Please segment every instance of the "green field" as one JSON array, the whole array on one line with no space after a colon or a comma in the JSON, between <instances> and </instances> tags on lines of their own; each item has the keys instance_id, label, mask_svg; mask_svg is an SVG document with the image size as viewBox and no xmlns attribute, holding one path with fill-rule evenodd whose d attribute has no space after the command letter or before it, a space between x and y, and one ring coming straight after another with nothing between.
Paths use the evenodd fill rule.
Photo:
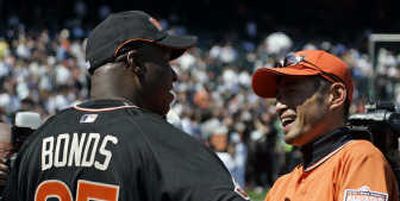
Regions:
<instances>
[{"instance_id":1,"label":"green field","mask_svg":"<svg viewBox=\"0 0 400 201\"><path fill-rule=\"evenodd\" d=\"M248 193L251 200L252 201L264 201L266 193L266 190L265 190L261 192L256 192L252 189L246 189L247 194Z\"/></svg>"}]
</instances>

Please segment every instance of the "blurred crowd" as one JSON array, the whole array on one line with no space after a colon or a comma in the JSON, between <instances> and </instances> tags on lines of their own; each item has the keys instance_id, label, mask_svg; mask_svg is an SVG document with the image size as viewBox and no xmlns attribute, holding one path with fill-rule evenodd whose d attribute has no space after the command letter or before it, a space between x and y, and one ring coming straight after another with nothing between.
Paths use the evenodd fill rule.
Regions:
<instances>
[{"instance_id":1,"label":"blurred crowd","mask_svg":"<svg viewBox=\"0 0 400 201\"><path fill-rule=\"evenodd\" d=\"M225 164L240 185L248 187L270 187L277 176L287 171L299 160L299 153L292 147L283 143L280 124L276 117L273 100L264 100L256 96L251 89L251 75L254 70L263 66L272 67L288 52L299 49L323 49L339 56L349 64L352 70L356 88L350 113L361 112L367 100L366 95L371 91L371 86L375 86L380 97L400 103L400 91L399 78L400 54L382 49L377 56L377 66L375 71L367 53L334 41L308 42L300 46L288 34L281 32L267 34L261 41L249 40L227 40L209 45L203 45L192 49L171 64L180 78L175 85L176 99L168 116L170 122L213 149ZM50 33L46 30L30 32L20 27L8 30L0 40L0 114L3 122L10 122L15 111L26 110L39 112L43 120L63 109L87 99L90 89L90 81L86 70L84 38L81 31L64 29L56 33ZM247 29L249 36L258 34L255 24L249 23ZM174 27L170 30L179 34L187 31L182 27ZM165 28L171 28L166 21L161 21ZM371 84L372 77L377 79Z\"/></svg>"}]
</instances>

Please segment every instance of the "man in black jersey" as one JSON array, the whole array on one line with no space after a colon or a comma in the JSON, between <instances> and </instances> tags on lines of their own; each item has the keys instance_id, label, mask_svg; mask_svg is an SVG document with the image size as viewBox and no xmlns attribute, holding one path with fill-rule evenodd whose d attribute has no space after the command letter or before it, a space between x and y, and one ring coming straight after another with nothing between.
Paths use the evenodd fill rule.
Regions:
<instances>
[{"instance_id":1,"label":"man in black jersey","mask_svg":"<svg viewBox=\"0 0 400 201\"><path fill-rule=\"evenodd\" d=\"M157 21L142 11L129 11L111 15L94 29L89 36L86 51L92 83L91 100L65 110L50 119L32 135L23 146L10 176L8 185L4 195L6 201L44 201L48 200L71 201L105 200L110 201L175 201L184 200L191 201L244 200L249 199L234 183L229 173L214 153L183 132L166 122L165 116L174 97L171 91L173 84L178 77L168 62L178 57L195 44L197 38L189 36L172 36L163 31Z\"/></svg>"}]
</instances>

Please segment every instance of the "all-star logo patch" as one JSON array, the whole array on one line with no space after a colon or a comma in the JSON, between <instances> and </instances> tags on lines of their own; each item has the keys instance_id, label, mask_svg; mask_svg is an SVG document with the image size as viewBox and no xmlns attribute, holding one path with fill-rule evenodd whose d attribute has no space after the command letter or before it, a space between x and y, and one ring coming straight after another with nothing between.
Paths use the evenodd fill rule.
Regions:
<instances>
[{"instance_id":1,"label":"all-star logo patch","mask_svg":"<svg viewBox=\"0 0 400 201\"><path fill-rule=\"evenodd\" d=\"M371 191L369 187L368 186L364 186L358 189L345 189L344 200L345 201L387 201L388 199L388 194L383 192L381 192Z\"/></svg>"},{"instance_id":2,"label":"all-star logo patch","mask_svg":"<svg viewBox=\"0 0 400 201\"><path fill-rule=\"evenodd\" d=\"M83 114L85 115L81 116L80 121L80 123L94 123L98 117L98 114Z\"/></svg>"}]
</instances>

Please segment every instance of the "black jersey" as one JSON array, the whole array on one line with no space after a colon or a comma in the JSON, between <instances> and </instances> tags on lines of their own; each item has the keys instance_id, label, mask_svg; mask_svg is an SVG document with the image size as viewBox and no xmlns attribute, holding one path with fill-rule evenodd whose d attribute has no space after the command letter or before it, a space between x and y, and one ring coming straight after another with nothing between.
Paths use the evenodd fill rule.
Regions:
<instances>
[{"instance_id":1,"label":"black jersey","mask_svg":"<svg viewBox=\"0 0 400 201\"><path fill-rule=\"evenodd\" d=\"M229 173L222 163L214 153L193 138L168 123L161 116L145 111L121 101L109 100L100 100L87 102L63 111L50 119L31 136L21 150L15 162L4 196L5 201L44 201L48 200L71 201L106 200L111 201L178 201L183 200L192 201L243 200L247 199L233 181Z\"/></svg>"}]
</instances>

